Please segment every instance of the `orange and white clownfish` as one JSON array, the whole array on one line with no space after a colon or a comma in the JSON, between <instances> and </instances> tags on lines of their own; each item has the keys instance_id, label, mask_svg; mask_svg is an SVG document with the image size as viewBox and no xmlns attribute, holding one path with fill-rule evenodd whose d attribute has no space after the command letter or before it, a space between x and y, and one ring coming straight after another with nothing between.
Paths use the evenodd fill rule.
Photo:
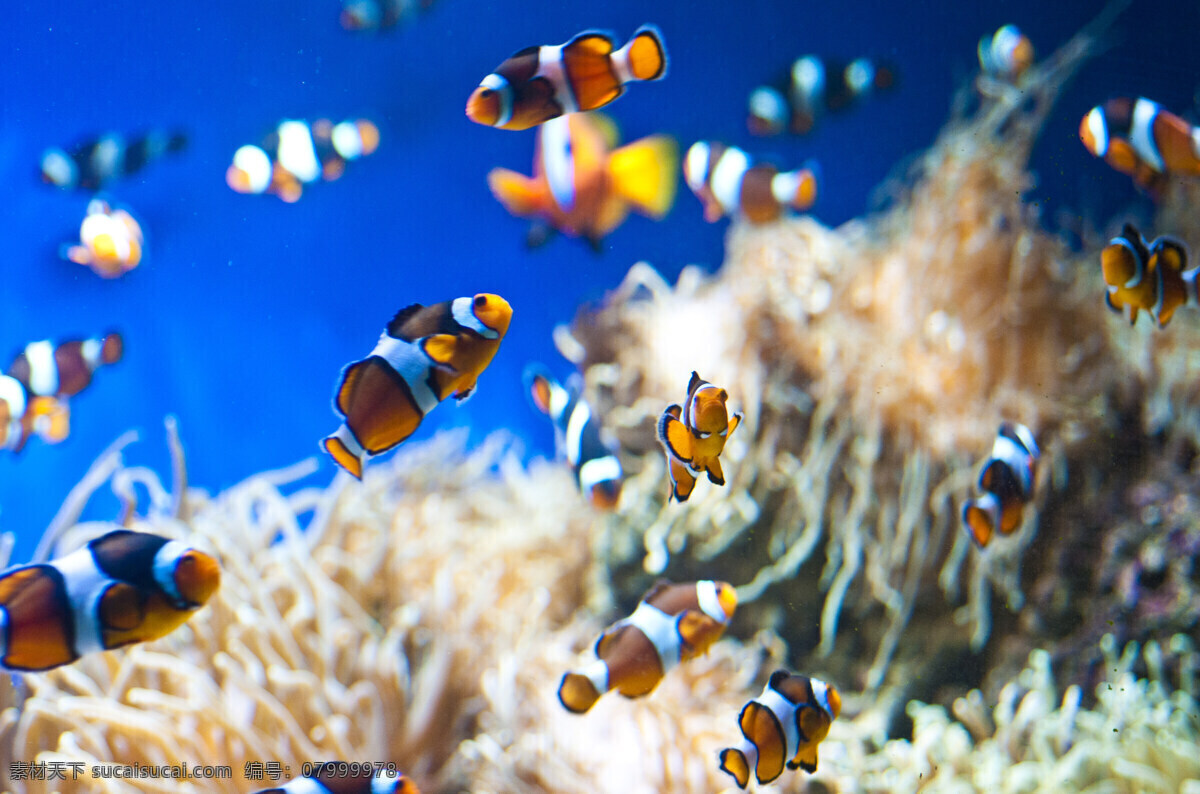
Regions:
<instances>
[{"instance_id":1,"label":"orange and white clownfish","mask_svg":"<svg viewBox=\"0 0 1200 794\"><path fill-rule=\"evenodd\" d=\"M734 777L739 787L746 788L752 771L759 784L767 784L781 775L785 767L793 770L799 768L811 773L816 772L818 761L818 745L826 738L833 722L840 715L841 699L836 687L817 679L779 669L772 674L761 695L745 704L739 716L739 726L744 738L739 746L722 750L719 755L720 769Z\"/></svg>"},{"instance_id":2,"label":"orange and white clownfish","mask_svg":"<svg viewBox=\"0 0 1200 794\"><path fill-rule=\"evenodd\" d=\"M1160 329L1165 327L1177 308L1186 304L1190 295L1195 295L1197 269L1187 270L1187 249L1183 242L1163 235L1149 244L1133 225L1127 223L1119 236L1112 239L1101 253L1102 273L1107 286L1105 297L1107 305L1115 312L1124 314L1131 324L1136 322L1139 310L1147 311Z\"/></svg>"},{"instance_id":3,"label":"orange and white clownfish","mask_svg":"<svg viewBox=\"0 0 1200 794\"><path fill-rule=\"evenodd\" d=\"M347 162L373 153L378 147L379 131L375 124L365 119L349 120L335 124L328 119L318 119L310 123L300 120L284 120L266 138L260 146L244 145L237 150L226 173L226 183L237 192L247 194L271 193L288 203L298 201L305 185L321 180L332 181L342 176Z\"/></svg>"},{"instance_id":4,"label":"orange and white clownfish","mask_svg":"<svg viewBox=\"0 0 1200 794\"><path fill-rule=\"evenodd\" d=\"M658 220L669 211L675 195L678 154L675 141L667 135L653 135L614 149L617 138L616 126L601 114L572 114L551 119L537 129L532 178L500 167L492 170L487 177L491 192L512 215L529 218L570 236L584 236L597 251L603 238L624 221L631 209ZM535 226L528 239L531 246L546 240L545 226Z\"/></svg>"},{"instance_id":5,"label":"orange and white clownfish","mask_svg":"<svg viewBox=\"0 0 1200 794\"><path fill-rule=\"evenodd\" d=\"M612 36L601 32L591 31L580 33L564 44L527 47L515 53L484 78L467 100L466 116L476 123L511 130L525 130L565 114L597 109L620 97L628 82L658 80L666 75L668 60L660 32L654 25L642 25L626 44L615 52Z\"/></svg>"},{"instance_id":6,"label":"orange and white clownfish","mask_svg":"<svg viewBox=\"0 0 1200 794\"><path fill-rule=\"evenodd\" d=\"M360 480L366 459L390 450L410 436L433 406L452 394L460 402L474 391L478 378L492 360L509 326L512 310L507 301L494 294L482 293L428 306L413 304L399 311L389 323L369 357L348 365L343 371L335 399L335 409L345 420L337 431L323 440L322 446L340 466Z\"/></svg>"},{"instance_id":7,"label":"orange and white clownfish","mask_svg":"<svg viewBox=\"0 0 1200 794\"><path fill-rule=\"evenodd\" d=\"M743 417L742 412L735 412L731 418L726 410L727 392L702 379L693 371L689 383L686 405L672 404L666 408L657 425L657 436L665 450L672 487L671 495L678 501L686 501L692 493L698 475L706 473L710 482L723 486L725 482L719 458L728 438L739 425Z\"/></svg>"},{"instance_id":8,"label":"orange and white clownfish","mask_svg":"<svg viewBox=\"0 0 1200 794\"><path fill-rule=\"evenodd\" d=\"M41 176L43 181L63 189L74 189L97 191L119 178L130 176L138 172L147 164L171 152L177 152L185 148L187 141L186 135L178 131L154 130L129 140L119 133L108 133L76 145L69 150L50 148L43 153L41 160Z\"/></svg>"},{"instance_id":9,"label":"orange and white clownfish","mask_svg":"<svg viewBox=\"0 0 1200 794\"><path fill-rule=\"evenodd\" d=\"M340 21L343 28L354 31L368 30L372 31L385 29L410 21L433 5L436 0L345 0L340 16Z\"/></svg>"},{"instance_id":10,"label":"orange and white clownfish","mask_svg":"<svg viewBox=\"0 0 1200 794\"><path fill-rule=\"evenodd\" d=\"M27 438L35 434L48 444L56 444L66 439L70 431L70 412L66 401L53 396L30 396L24 424Z\"/></svg>"},{"instance_id":11,"label":"orange and white clownfish","mask_svg":"<svg viewBox=\"0 0 1200 794\"><path fill-rule=\"evenodd\" d=\"M806 55L794 61L785 79L774 84L761 86L752 91L749 98L747 124L749 131L756 135L778 135L786 130L796 134L805 134L811 131L819 118L827 112L839 112L849 108L872 93L891 89L897 83L895 66L864 57L856 59L847 64L815 55Z\"/></svg>"},{"instance_id":12,"label":"orange and white clownfish","mask_svg":"<svg viewBox=\"0 0 1200 794\"><path fill-rule=\"evenodd\" d=\"M208 601L219 585L220 569L216 559L184 543L153 534L117 529L93 540L84 547L46 563L16 566L0 573L0 667L15 671L40 671L72 663L85 654L155 639L172 632Z\"/></svg>"},{"instance_id":13,"label":"orange and white clownfish","mask_svg":"<svg viewBox=\"0 0 1200 794\"><path fill-rule=\"evenodd\" d=\"M115 278L137 267L141 260L143 251L143 233L136 219L125 209L113 208L102 199L94 199L89 202L86 214L80 228L80 244L65 244L59 253L66 260L90 267L97 274L105 278Z\"/></svg>"},{"instance_id":14,"label":"orange and white clownfish","mask_svg":"<svg viewBox=\"0 0 1200 794\"><path fill-rule=\"evenodd\" d=\"M604 693L614 690L631 699L649 694L672 668L704 653L720 638L736 610L737 598L735 589L728 583L708 580L676 584L661 579L644 596L633 613L606 629L595 645L597 660L577 671L565 673L557 693L563 706L573 713L586 713Z\"/></svg>"},{"instance_id":15,"label":"orange and white clownfish","mask_svg":"<svg viewBox=\"0 0 1200 794\"><path fill-rule=\"evenodd\" d=\"M1037 464L1040 457L1040 451L1029 428L1022 424L1005 421L1000 426L990 455L979 477L978 486L983 495L964 501L962 511L963 527L979 547L986 547L996 533L1007 535L1013 533L1021 524L1024 505L1032 500Z\"/></svg>"},{"instance_id":16,"label":"orange and white clownfish","mask_svg":"<svg viewBox=\"0 0 1200 794\"><path fill-rule=\"evenodd\" d=\"M18 454L33 435L37 435L48 443L57 444L69 436L69 410L65 402L51 396L31 396L20 381L8 375L0 375L0 449L8 449Z\"/></svg>"},{"instance_id":17,"label":"orange and white clownfish","mask_svg":"<svg viewBox=\"0 0 1200 794\"><path fill-rule=\"evenodd\" d=\"M89 385L97 368L119 362L123 355L123 338L120 333L113 331L102 336L80 340L70 340L55 344L48 340L30 343L14 359L6 373L20 381L30 394L36 396L51 396L62 400L76 395Z\"/></svg>"},{"instance_id":18,"label":"orange and white clownfish","mask_svg":"<svg viewBox=\"0 0 1200 794\"><path fill-rule=\"evenodd\" d=\"M982 36L978 46L978 58L983 73L996 78L1016 83L1034 62L1034 48L1031 40L1014 25L1006 24L998 29L994 34Z\"/></svg>"},{"instance_id":19,"label":"orange and white clownfish","mask_svg":"<svg viewBox=\"0 0 1200 794\"><path fill-rule=\"evenodd\" d=\"M765 163L753 164L748 154L739 148L715 142L701 141L690 146L685 159L684 172L686 183L703 204L705 220L713 222L727 215L740 214L753 224L765 223L778 219L788 207L798 211L807 210L816 201L818 177L813 163L790 172L779 172L775 166Z\"/></svg>"},{"instance_id":20,"label":"orange and white clownfish","mask_svg":"<svg viewBox=\"0 0 1200 794\"><path fill-rule=\"evenodd\" d=\"M321 763L311 775L292 780L281 786L259 790L253 794L420 794L419 789L410 778L402 774L393 776L382 770L372 775L350 775L354 765L331 762Z\"/></svg>"},{"instance_id":21,"label":"orange and white clownfish","mask_svg":"<svg viewBox=\"0 0 1200 794\"><path fill-rule=\"evenodd\" d=\"M1153 192L1158 190L1168 175L1200 176L1200 129L1148 99L1122 97L1110 99L1102 105L1092 108L1081 120L1079 135L1084 145L1091 154L1102 159L1117 171L1131 176L1137 185Z\"/></svg>"},{"instance_id":22,"label":"orange and white clownfish","mask_svg":"<svg viewBox=\"0 0 1200 794\"><path fill-rule=\"evenodd\" d=\"M535 407L550 418L555 428L556 445L574 471L579 488L594 506L601 509L614 509L622 488L623 473L620 461L613 447L604 441L600 421L583 395L582 379L576 374L570 379L565 387L539 366L532 365L526 369L524 377L527 394Z\"/></svg>"}]
</instances>

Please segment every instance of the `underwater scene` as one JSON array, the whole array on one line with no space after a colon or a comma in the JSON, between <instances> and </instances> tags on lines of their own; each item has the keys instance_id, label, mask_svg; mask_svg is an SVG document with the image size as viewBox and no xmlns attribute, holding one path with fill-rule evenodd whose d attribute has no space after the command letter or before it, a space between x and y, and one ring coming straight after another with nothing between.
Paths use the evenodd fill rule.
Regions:
<instances>
[{"instance_id":1,"label":"underwater scene","mask_svg":"<svg viewBox=\"0 0 1200 794\"><path fill-rule=\"evenodd\" d=\"M277 0L196 4L16 2L0 64L0 172L9 191L0 305L0 791L381 794L1052 792L1200 794L1200 48L1200 5L1137 0L806 4L779 0L514 4L468 0Z\"/></svg>"}]
</instances>

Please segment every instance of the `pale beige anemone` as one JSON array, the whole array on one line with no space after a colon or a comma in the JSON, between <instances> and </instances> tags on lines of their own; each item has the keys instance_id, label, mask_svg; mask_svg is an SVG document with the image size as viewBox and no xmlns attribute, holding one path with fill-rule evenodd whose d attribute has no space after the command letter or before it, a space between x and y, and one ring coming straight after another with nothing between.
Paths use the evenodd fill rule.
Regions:
<instances>
[{"instance_id":1,"label":"pale beige anemone","mask_svg":"<svg viewBox=\"0 0 1200 794\"><path fill-rule=\"evenodd\" d=\"M1048 231L1026 195L1034 186L1029 152L1065 83L1086 59L1123 4L1119 3L1012 86L981 78L973 89L974 112L955 114L932 147L892 184L885 208L833 230L806 216L758 226L732 224L724 265L713 275L688 266L671 285L648 263L635 264L619 287L556 334L560 350L584 370L588 393L625 449L629 481L602 558L626 571L638 565L648 573L714 570L736 585L745 615L788 636L802 663L826 666L873 691L885 685L893 659L930 662L940 651L967 653L981 649L991 632L993 592L1012 611L1024 604L1018 566L1038 527L1038 507L1065 483L1068 460L1092 454L1086 444L1107 436L1112 394L1132 375L1109 336L1123 330L1106 314L1094 248L1081 255ZM654 440L654 425L667 403L681 401L691 370L728 391L730 407L746 414L722 455L727 486L700 485L686 505L664 505L668 492L662 451ZM1033 429L1043 452L1033 503L1018 530L979 553L959 526L961 505L970 496L1002 420L1020 421ZM911 622L920 642L900 642ZM853 625L853 639L842 641L845 624Z\"/></svg>"}]
</instances>

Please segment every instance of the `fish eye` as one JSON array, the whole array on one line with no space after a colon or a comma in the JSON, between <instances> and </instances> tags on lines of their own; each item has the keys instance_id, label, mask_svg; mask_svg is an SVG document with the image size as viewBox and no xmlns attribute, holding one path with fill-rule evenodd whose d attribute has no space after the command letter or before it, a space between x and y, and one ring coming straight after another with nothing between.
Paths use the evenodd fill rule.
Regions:
<instances>
[{"instance_id":1,"label":"fish eye","mask_svg":"<svg viewBox=\"0 0 1200 794\"><path fill-rule=\"evenodd\" d=\"M718 434L719 436L724 437L727 435L727 427L719 431Z\"/></svg>"},{"instance_id":2,"label":"fish eye","mask_svg":"<svg viewBox=\"0 0 1200 794\"><path fill-rule=\"evenodd\" d=\"M698 437L702 439L709 438L707 437L711 436L711 432L702 431L698 433Z\"/></svg>"},{"instance_id":3,"label":"fish eye","mask_svg":"<svg viewBox=\"0 0 1200 794\"><path fill-rule=\"evenodd\" d=\"M477 308L484 308L487 304L487 297L481 294L474 297L474 306Z\"/></svg>"},{"instance_id":4,"label":"fish eye","mask_svg":"<svg viewBox=\"0 0 1200 794\"><path fill-rule=\"evenodd\" d=\"M494 94L494 90L489 88L483 88L480 94L480 99L488 99Z\"/></svg>"}]
</instances>

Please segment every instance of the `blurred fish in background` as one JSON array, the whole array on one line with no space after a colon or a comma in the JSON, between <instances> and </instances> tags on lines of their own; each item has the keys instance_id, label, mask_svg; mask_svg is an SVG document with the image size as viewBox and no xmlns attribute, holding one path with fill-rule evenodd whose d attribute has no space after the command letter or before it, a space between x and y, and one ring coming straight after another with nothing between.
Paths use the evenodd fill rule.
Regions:
<instances>
[{"instance_id":1,"label":"blurred fish in background","mask_svg":"<svg viewBox=\"0 0 1200 794\"><path fill-rule=\"evenodd\" d=\"M513 215L535 220L527 239L532 248L544 243L553 231L586 239L597 252L604 238L625 220L631 209L656 220L664 217L673 204L676 190L678 153L674 138L655 134L615 149L619 134L611 120L600 114L574 114L553 119L537 128L532 178L501 167L490 171L487 182L494 196Z\"/></svg>"},{"instance_id":2,"label":"blurred fish in background","mask_svg":"<svg viewBox=\"0 0 1200 794\"><path fill-rule=\"evenodd\" d=\"M1032 41L1014 25L1007 23L990 36L986 35L980 40L978 47L978 57L981 69L986 74L1015 84L1034 62L1035 53Z\"/></svg>"},{"instance_id":3,"label":"blurred fish in background","mask_svg":"<svg viewBox=\"0 0 1200 794\"><path fill-rule=\"evenodd\" d=\"M818 177L815 164L811 162L794 171L780 172L774 165L753 162L748 154L740 148L710 141L698 141L689 148L684 165L684 173L688 186L702 203L706 221L714 222L725 216L739 215L755 225L779 219L788 208L804 212L817 201Z\"/></svg>"},{"instance_id":4,"label":"blurred fish in background","mask_svg":"<svg viewBox=\"0 0 1200 794\"><path fill-rule=\"evenodd\" d=\"M768 136L788 132L801 135L811 132L821 117L830 112L839 113L849 109L873 93L891 90L898 82L895 65L865 57L858 58L847 64L818 55L805 55L795 60L785 78L773 84L761 86L753 90L749 97L747 125L751 134Z\"/></svg>"},{"instance_id":5,"label":"blurred fish in background","mask_svg":"<svg viewBox=\"0 0 1200 794\"><path fill-rule=\"evenodd\" d=\"M373 122L365 119L348 120L336 124L322 117L310 123L300 120L284 120L265 138L261 145L244 145L237 150L226 173L226 182L235 192L251 194L271 193L289 204L299 200L306 185L319 181L335 181L345 172L346 163L374 153L379 145L379 130Z\"/></svg>"},{"instance_id":6,"label":"blurred fish in background","mask_svg":"<svg viewBox=\"0 0 1200 794\"><path fill-rule=\"evenodd\" d=\"M187 136L184 132L156 129L129 139L119 133L111 132L82 142L69 149L49 148L42 154L40 174L43 181L60 188L96 191L104 188L114 181L129 177L139 172L148 164L168 154L182 151L187 146Z\"/></svg>"},{"instance_id":7,"label":"blurred fish in background","mask_svg":"<svg viewBox=\"0 0 1200 794\"><path fill-rule=\"evenodd\" d=\"M339 20L344 29L354 31L379 31L410 22L433 6L436 0L344 0Z\"/></svg>"},{"instance_id":8,"label":"blurred fish in background","mask_svg":"<svg viewBox=\"0 0 1200 794\"><path fill-rule=\"evenodd\" d=\"M140 225L130 212L121 208L114 208L105 200L98 198L89 201L86 215L80 226L80 244L64 244L59 251L63 259L89 267L98 275L104 278L116 278L137 267L142 260L144 239Z\"/></svg>"}]
</instances>

